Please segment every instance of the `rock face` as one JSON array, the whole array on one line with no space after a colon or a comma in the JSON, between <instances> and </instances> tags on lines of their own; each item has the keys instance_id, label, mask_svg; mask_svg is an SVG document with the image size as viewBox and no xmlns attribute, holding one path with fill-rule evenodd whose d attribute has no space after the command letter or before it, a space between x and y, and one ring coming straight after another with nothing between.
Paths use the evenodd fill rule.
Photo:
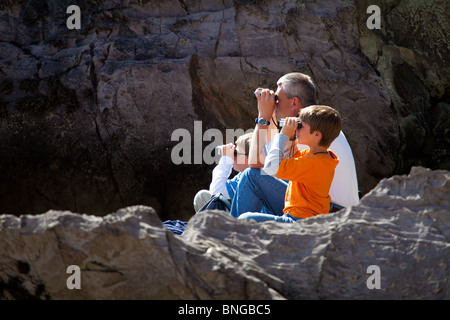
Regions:
<instances>
[{"instance_id":1,"label":"rock face","mask_svg":"<svg viewBox=\"0 0 450 320\"><path fill-rule=\"evenodd\" d=\"M378 72L383 82L384 89L388 90L392 108L398 127L399 150L396 160L396 172L407 172L412 165L449 169L449 151L450 139L448 129L450 125L450 109L449 100L450 88L449 63L450 55L448 19L449 2L441 3L437 1L377 1L357 0L358 12L362 17L369 5L377 4L381 10L381 29L371 31L361 26L359 26L361 51Z\"/></svg>"},{"instance_id":2,"label":"rock face","mask_svg":"<svg viewBox=\"0 0 450 320\"><path fill-rule=\"evenodd\" d=\"M0 6L0 80L0 211L13 214L40 213L54 209L103 215L131 205L151 205L162 218L189 218L192 213L192 199L197 191L209 185L212 167L205 164L175 165L171 160L171 150L178 142L170 138L175 129L184 128L194 134L194 121L202 121L202 133L211 128L247 129L253 127L257 109L251 93L258 86L274 88L277 79L286 72L297 71L311 75L317 84L320 102L337 108L344 117L343 129L353 149L361 191L366 194L383 178L406 173L412 165L448 169L449 85L448 19L449 3L445 1L369 1L382 9L382 30L369 30L366 26L368 1L325 0L309 1L164 1L72 1L81 8L81 30L67 29L67 5L55 0L29 1L3 0Z\"/></svg>"},{"instance_id":3,"label":"rock face","mask_svg":"<svg viewBox=\"0 0 450 320\"><path fill-rule=\"evenodd\" d=\"M0 215L0 299L284 299L450 299L450 199L450 175L448 171L436 171L415 167L408 176L396 176L383 180L354 207L331 214L308 219L291 224L270 222L262 223L238 220L221 211L210 211L193 216L182 238L166 230L152 208L141 206L129 207L103 217L84 215L67 212L50 211L40 215ZM66 271L72 264L80 267L80 289L68 290L66 283L71 274ZM370 266L379 266L380 289L369 289L367 283L372 283L372 271L368 272Z\"/></svg>"}]
</instances>

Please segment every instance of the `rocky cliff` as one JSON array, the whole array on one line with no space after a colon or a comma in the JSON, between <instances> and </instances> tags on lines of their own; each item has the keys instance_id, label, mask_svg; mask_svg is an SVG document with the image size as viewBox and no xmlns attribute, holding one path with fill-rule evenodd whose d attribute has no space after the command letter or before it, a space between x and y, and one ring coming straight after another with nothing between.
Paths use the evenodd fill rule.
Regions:
<instances>
[{"instance_id":1,"label":"rocky cliff","mask_svg":"<svg viewBox=\"0 0 450 320\"><path fill-rule=\"evenodd\" d=\"M355 206L332 214L315 217L289 224L271 222L261 223L238 220L221 211L208 211L195 215L189 222L185 234L181 237L166 229L152 208L141 206L128 207L102 217L57 211L51 211L38 215L0 215L0 299L450 299L450 198L450 175L448 171L426 169L414 166L410 174L384 179ZM78 274L72 270L71 266L79 267Z\"/></svg>"},{"instance_id":2,"label":"rocky cliff","mask_svg":"<svg viewBox=\"0 0 450 320\"><path fill-rule=\"evenodd\" d=\"M361 191L367 193L384 177L407 173L413 164L449 170L449 34L449 1L369 1L381 7L381 30L369 30L366 25L368 1L321 0L301 1L207 1L75 0L69 2L81 9L81 29L67 29L69 1L43 0L3 0L0 6L0 211L14 214L41 213L51 209L68 210L102 215L130 205L151 205L163 218L188 218L192 213L192 199L196 191L209 185L212 167L205 164L176 165L171 162L171 149L177 142L171 141L171 132L182 127L193 133L194 121L202 121L202 129L251 128L257 110L251 94L257 86L275 87L276 80L286 72L299 71L311 75L317 84L320 102L337 108L343 116L343 129L353 149Z\"/></svg>"}]
</instances>

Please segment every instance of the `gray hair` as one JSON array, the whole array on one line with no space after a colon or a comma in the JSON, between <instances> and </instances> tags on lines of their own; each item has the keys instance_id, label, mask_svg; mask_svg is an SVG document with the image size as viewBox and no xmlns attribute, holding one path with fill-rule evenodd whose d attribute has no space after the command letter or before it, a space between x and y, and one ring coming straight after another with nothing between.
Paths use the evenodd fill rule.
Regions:
<instances>
[{"instance_id":1,"label":"gray hair","mask_svg":"<svg viewBox=\"0 0 450 320\"><path fill-rule=\"evenodd\" d=\"M297 97L300 101L303 107L316 104L316 88L310 76L297 72L289 73L283 76L278 80L277 85L282 88L288 99L292 99L293 97Z\"/></svg>"}]
</instances>

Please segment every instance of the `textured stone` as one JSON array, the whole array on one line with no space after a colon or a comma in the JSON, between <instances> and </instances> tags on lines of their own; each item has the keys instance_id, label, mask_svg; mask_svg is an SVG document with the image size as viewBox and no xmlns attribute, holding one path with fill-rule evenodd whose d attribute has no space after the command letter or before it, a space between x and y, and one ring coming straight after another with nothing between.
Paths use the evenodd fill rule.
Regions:
<instances>
[{"instance_id":1,"label":"textured stone","mask_svg":"<svg viewBox=\"0 0 450 320\"><path fill-rule=\"evenodd\" d=\"M389 91L392 108L399 126L398 137L398 150L396 158L396 172L406 173L412 165L418 165L435 168L449 169L448 165L449 143L450 137L444 132L437 133L440 122L433 116L443 103L449 101L450 85L449 68L450 47L448 43L449 36L448 13L450 9L449 2L429 1L422 0L412 1L377 1L357 0L360 19L359 27L361 51L369 60L379 73L384 88ZM370 31L365 27L366 9L370 5L378 5L381 10L381 29Z\"/></svg>"},{"instance_id":2,"label":"textured stone","mask_svg":"<svg viewBox=\"0 0 450 320\"><path fill-rule=\"evenodd\" d=\"M414 167L409 176L398 176L382 180L377 187L364 197L359 205L331 215L325 215L288 225L273 222L261 224L255 222L237 223L229 216L221 217L213 215L197 215L191 220L183 238L189 241L220 251L225 246L224 254L235 257L236 262L244 263L251 261L271 275L264 280L287 299L449 299L450 225L450 201L447 196L450 191L450 176L448 171L431 171ZM368 275L367 268L372 265L380 266L381 273L381 290L369 290L366 285Z\"/></svg>"},{"instance_id":3,"label":"textured stone","mask_svg":"<svg viewBox=\"0 0 450 320\"><path fill-rule=\"evenodd\" d=\"M152 208L141 206L128 207L102 217L54 211L39 215L0 215L0 299L266 299L450 299L449 267L450 257L450 175L448 171L436 171L415 167L408 176L396 176L383 180L355 206L335 213L302 220L292 224L269 222L261 223L239 220L222 211L207 211L196 215L191 219L183 236L179 237L166 229ZM81 268L81 288L70 290L65 285L70 275L66 271L71 264ZM367 288L368 267L373 265L380 267L381 289Z\"/></svg>"}]
</instances>

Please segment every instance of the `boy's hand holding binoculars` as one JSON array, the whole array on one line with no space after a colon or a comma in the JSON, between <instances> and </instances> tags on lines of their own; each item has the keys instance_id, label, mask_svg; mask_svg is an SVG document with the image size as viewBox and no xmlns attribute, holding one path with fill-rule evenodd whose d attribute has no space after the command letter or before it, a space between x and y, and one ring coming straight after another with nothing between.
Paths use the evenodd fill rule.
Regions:
<instances>
[{"instance_id":1,"label":"boy's hand holding binoculars","mask_svg":"<svg viewBox=\"0 0 450 320\"><path fill-rule=\"evenodd\" d=\"M227 156L231 158L234 158L234 153L235 145L231 143L224 145L221 148L222 155Z\"/></svg>"},{"instance_id":2,"label":"boy's hand holding binoculars","mask_svg":"<svg viewBox=\"0 0 450 320\"><path fill-rule=\"evenodd\" d=\"M299 128L298 119L297 117L289 117L285 118L284 126L282 127L281 132L282 133L289 137L292 137L297 129Z\"/></svg>"}]
</instances>

